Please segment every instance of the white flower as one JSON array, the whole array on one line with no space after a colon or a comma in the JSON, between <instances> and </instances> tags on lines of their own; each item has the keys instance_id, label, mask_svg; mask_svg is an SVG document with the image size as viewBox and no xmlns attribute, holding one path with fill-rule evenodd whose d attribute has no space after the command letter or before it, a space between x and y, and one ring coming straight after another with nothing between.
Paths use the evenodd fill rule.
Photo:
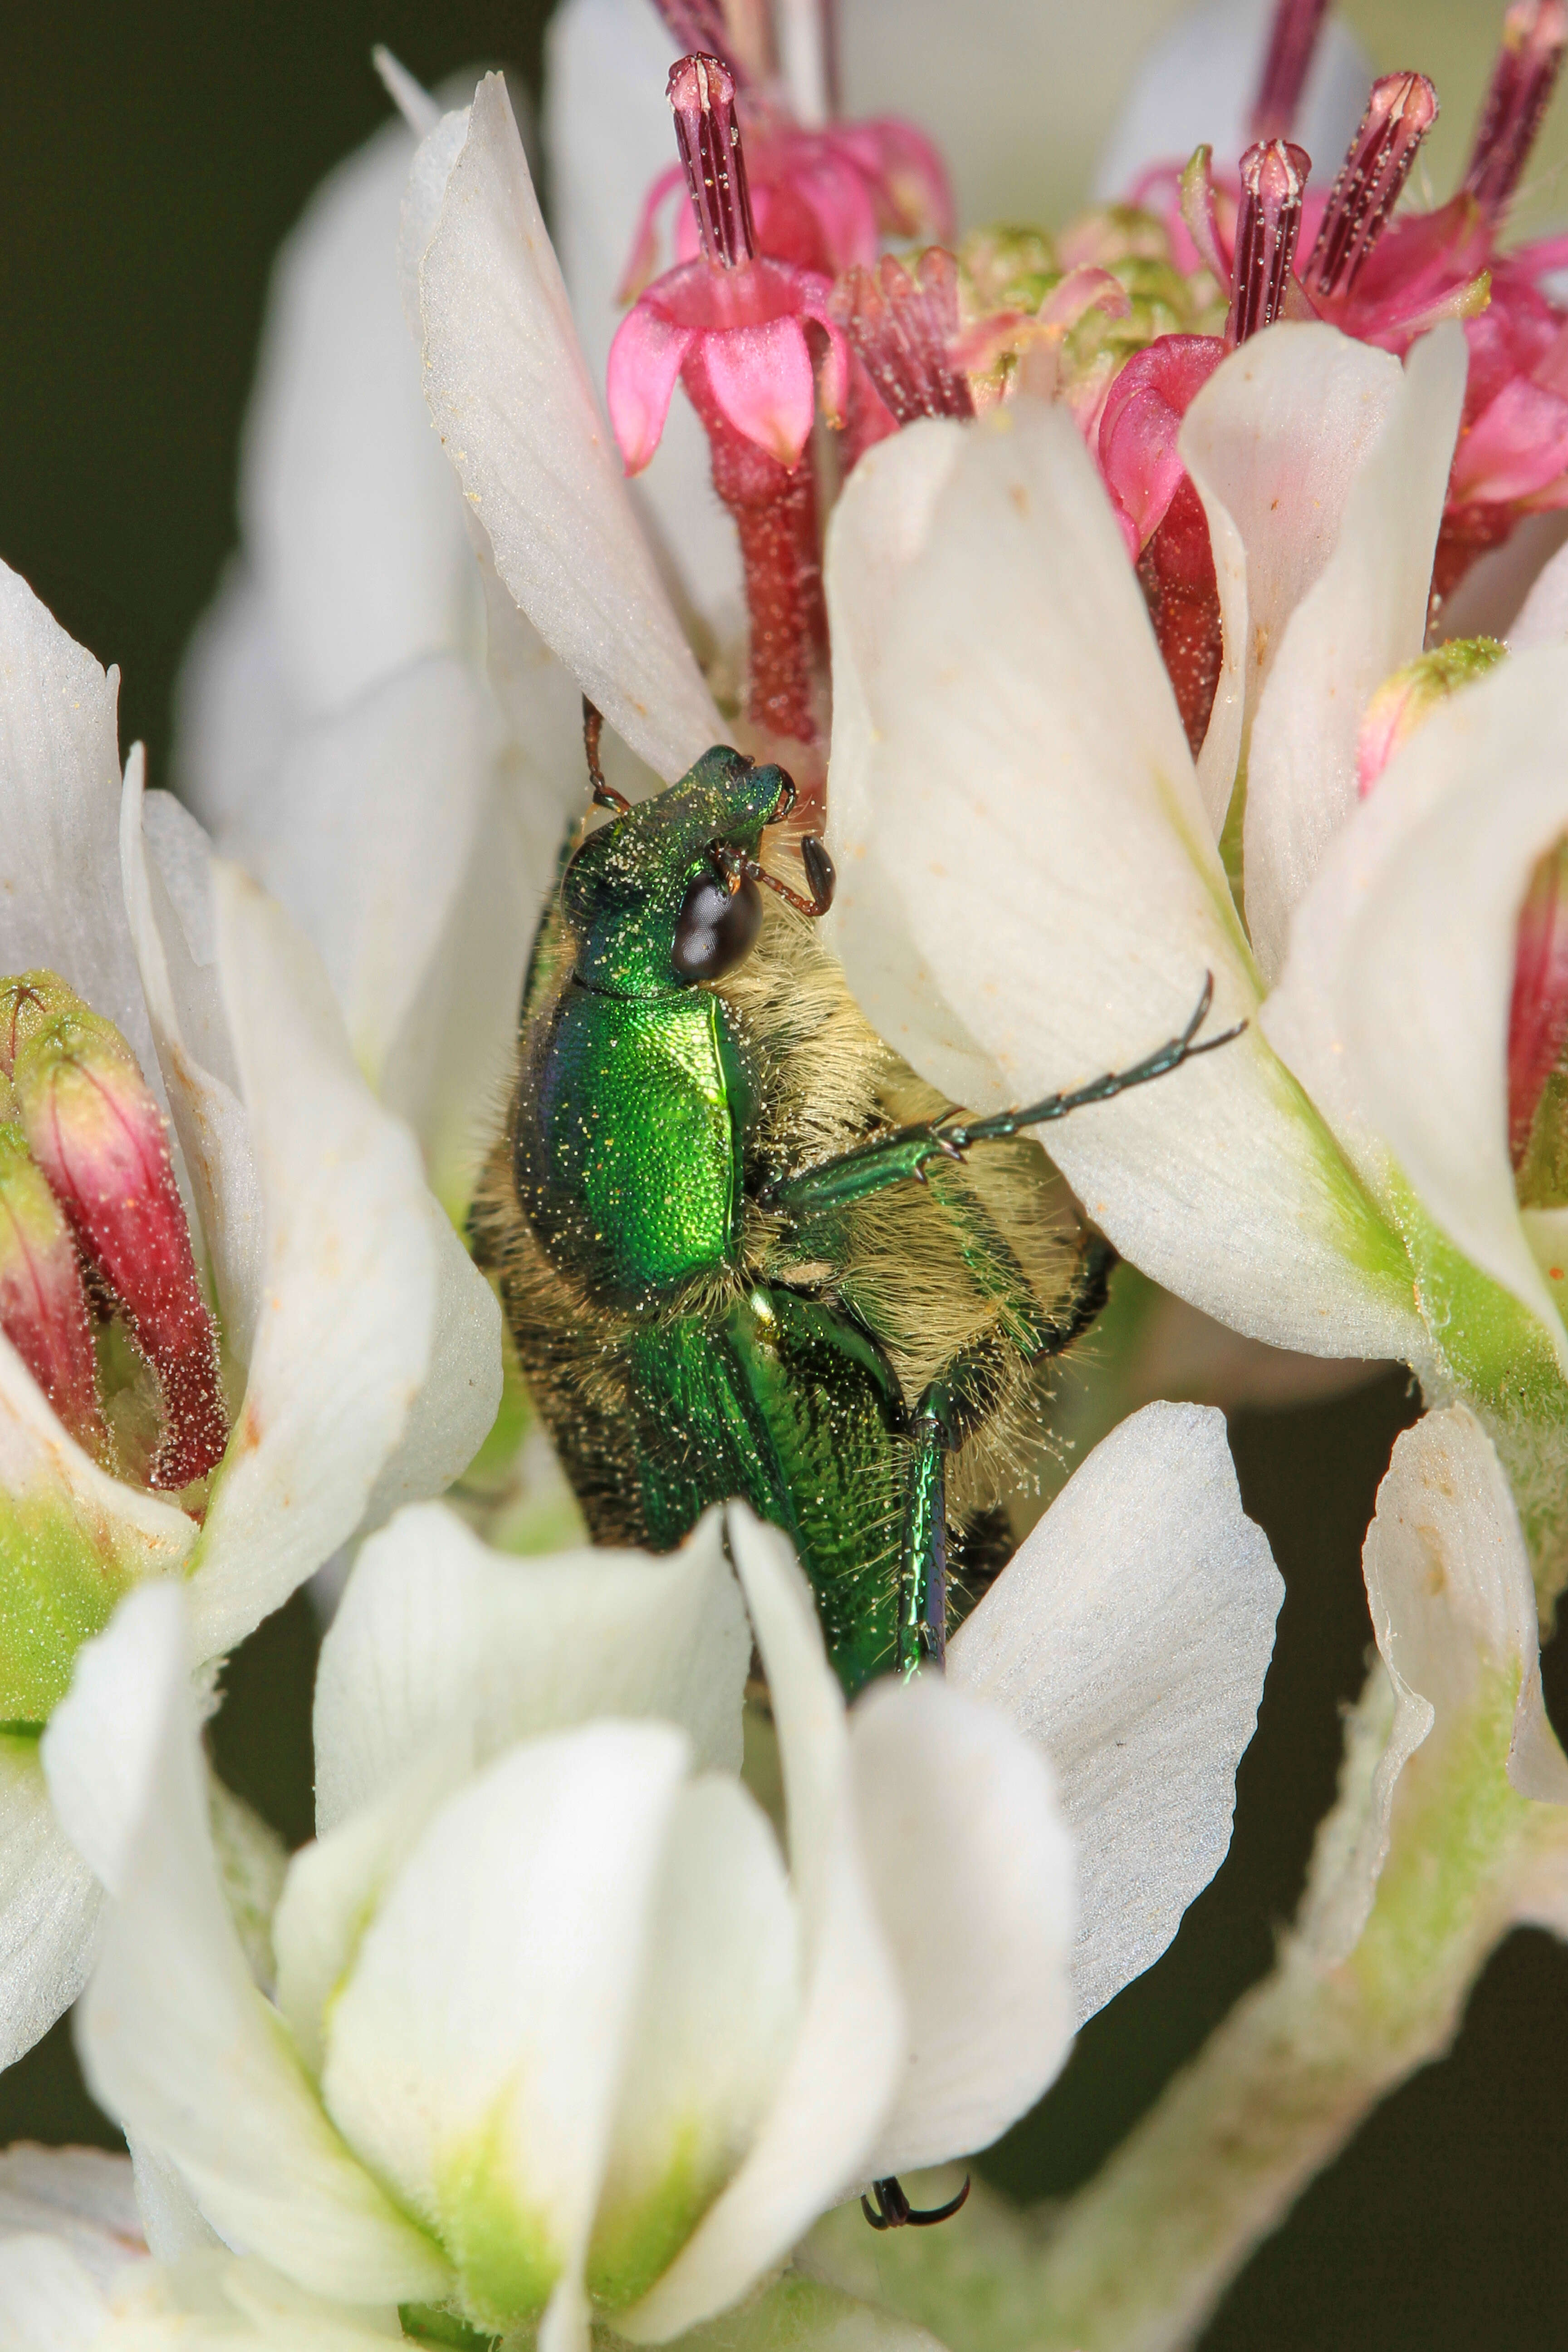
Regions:
<instances>
[{"instance_id":1,"label":"white flower","mask_svg":"<svg viewBox=\"0 0 1568 2352\"><path fill-rule=\"evenodd\" d=\"M210 2352L241 2344L279 2352L363 2352L405 2337L395 2306L354 2308L311 2295L261 2262L232 2255L207 2233L206 2243L167 2250L162 2262L148 2252L136 2192L146 2198L145 2167L135 2181L129 2159L86 2148L48 2149L21 2145L0 2153L0 2338L11 2352ZM837 2352L942 2352L926 2331L816 2282L793 2277L764 2292L725 2326L724 2352L765 2352L782 2326L794 2340L831 2340Z\"/></svg>"},{"instance_id":2,"label":"white flower","mask_svg":"<svg viewBox=\"0 0 1568 2352\"><path fill-rule=\"evenodd\" d=\"M66 1690L78 1644L105 1626L121 1594L143 1578L176 1576L186 1584L191 1664L216 1658L251 1629L362 1524L441 1486L467 1462L494 1415L500 1383L496 1307L424 1184L412 1139L375 1106L356 1072L318 965L279 913L241 874L212 858L201 829L165 794L143 795L139 751L120 784L115 740L116 679L72 643L18 577L0 567L0 972L48 967L121 1029L154 1085L162 1075L222 1319L234 1427L199 1523L170 1501L110 1475L68 1435L15 1349L0 1336L0 1717L12 1727L0 1744L0 2063L18 2056L75 1996L89 1967L99 1897L49 1815L34 1732Z\"/></svg>"},{"instance_id":3,"label":"white flower","mask_svg":"<svg viewBox=\"0 0 1568 2352\"><path fill-rule=\"evenodd\" d=\"M528 946L568 812L578 804L578 692L478 564L461 499L429 425L396 281L397 222L416 141L393 122L329 177L279 257L244 447L240 499L245 544L188 653L181 682L175 764L182 790L218 845L271 889L317 948L339 999L356 1058L380 1099L415 1126L437 1191L455 1212L466 1204L485 1122L506 1065Z\"/></svg>"},{"instance_id":4,"label":"white flower","mask_svg":"<svg viewBox=\"0 0 1568 2352\"><path fill-rule=\"evenodd\" d=\"M858 467L833 520L827 564L837 687L831 793L841 880L836 939L860 1002L922 1074L983 1109L1031 1098L1131 1060L1180 1025L1205 969L1215 973L1215 1020L1250 1022L1245 1037L1192 1068L1049 1130L1050 1148L1087 1207L1125 1255L1164 1286L1247 1334L1319 1355L1403 1356L1437 1393L1467 1392L1506 1447L1547 1578L1559 1580L1563 1507L1552 1433L1563 1427L1568 1336L1553 1297L1557 1212L1520 1209L1509 1158L1507 1044L1519 915L1535 863L1568 828L1562 743L1563 651L1530 650L1451 700L1401 748L1365 802L1356 798L1356 728L1373 688L1421 646L1429 569L1463 381L1459 330L1441 329L1399 364L1318 325L1272 329L1226 362L1189 411L1181 446L1208 509L1226 615L1226 668L1196 769L1100 487L1067 418L1024 404L973 426L926 423L883 444ZM1226 826L1240 853L1244 930L1219 853Z\"/></svg>"},{"instance_id":5,"label":"white flower","mask_svg":"<svg viewBox=\"0 0 1568 2352\"><path fill-rule=\"evenodd\" d=\"M1060 2066L1075 2025L1159 1953L1227 1845L1236 1764L1252 1726L1281 1588L1260 1534L1242 1517L1217 1413L1151 1407L1095 1454L952 1644L951 1679L875 1685L847 1715L805 1584L781 1538L731 1505L727 1520L741 1590L724 1562L717 1512L672 1559L593 1551L541 1563L503 1562L439 1507L407 1512L364 1547L323 1652L316 1704L319 1840L294 1859L274 1922L278 2007L256 1992L219 1895L205 1827L177 1591L137 1593L85 1656L45 1745L55 1804L115 1900L80 2032L90 2080L162 2189L164 2216L196 2209L229 2244L328 2297L450 2305L483 2328L542 2322L545 2346L576 2343L593 2309L632 2341L663 2341L723 2310L781 2262L816 2214L865 2181L985 2143L1033 2101ZM767 1672L784 1772L788 1870L765 1817L738 1780L742 1696L754 1634Z\"/></svg>"}]
</instances>

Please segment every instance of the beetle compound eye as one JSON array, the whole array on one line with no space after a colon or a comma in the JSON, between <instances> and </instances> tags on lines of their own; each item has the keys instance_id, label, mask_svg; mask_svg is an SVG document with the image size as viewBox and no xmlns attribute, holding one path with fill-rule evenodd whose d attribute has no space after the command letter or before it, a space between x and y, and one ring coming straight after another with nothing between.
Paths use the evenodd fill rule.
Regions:
<instances>
[{"instance_id":1,"label":"beetle compound eye","mask_svg":"<svg viewBox=\"0 0 1568 2352\"><path fill-rule=\"evenodd\" d=\"M743 961L755 942L761 924L762 904L759 889L749 876L742 875L734 884L714 873L704 873L689 886L676 926L671 960L677 976L687 982L714 980Z\"/></svg>"}]
</instances>

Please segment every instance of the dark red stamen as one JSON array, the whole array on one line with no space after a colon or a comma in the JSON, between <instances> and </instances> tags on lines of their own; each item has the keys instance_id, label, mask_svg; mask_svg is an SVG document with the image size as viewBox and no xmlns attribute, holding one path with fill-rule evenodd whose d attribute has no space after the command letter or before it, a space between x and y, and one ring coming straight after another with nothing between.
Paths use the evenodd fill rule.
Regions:
<instances>
[{"instance_id":1,"label":"dark red stamen","mask_svg":"<svg viewBox=\"0 0 1568 2352\"><path fill-rule=\"evenodd\" d=\"M1327 0L1278 0L1268 49L1251 121L1252 136L1257 142L1285 138L1292 128L1327 10Z\"/></svg>"},{"instance_id":2,"label":"dark red stamen","mask_svg":"<svg viewBox=\"0 0 1568 2352\"><path fill-rule=\"evenodd\" d=\"M754 258L756 249L741 134L735 110L736 83L728 67L715 55L695 54L679 58L670 71L666 91L676 118L677 141L705 255L710 262L728 268L739 268Z\"/></svg>"},{"instance_id":3,"label":"dark red stamen","mask_svg":"<svg viewBox=\"0 0 1568 2352\"><path fill-rule=\"evenodd\" d=\"M1421 143L1438 115L1438 101L1432 82L1418 73L1394 73L1373 83L1368 106L1334 184L1302 281L1308 291L1324 298L1349 292L1398 201Z\"/></svg>"},{"instance_id":4,"label":"dark red stamen","mask_svg":"<svg viewBox=\"0 0 1568 2352\"><path fill-rule=\"evenodd\" d=\"M836 285L831 309L883 402L901 426L924 416L969 417L974 413L968 380L949 354L959 328L958 270L953 256L935 247L923 254L913 274L887 255L873 271L856 265Z\"/></svg>"},{"instance_id":5,"label":"dark red stamen","mask_svg":"<svg viewBox=\"0 0 1568 2352\"><path fill-rule=\"evenodd\" d=\"M1231 306L1226 341L1237 345L1274 322L1283 310L1300 230L1302 197L1310 168L1310 159L1303 149L1277 139L1253 145L1243 157L1239 167L1242 194L1236 236Z\"/></svg>"},{"instance_id":6,"label":"dark red stamen","mask_svg":"<svg viewBox=\"0 0 1568 2352\"><path fill-rule=\"evenodd\" d=\"M1463 185L1494 223L1501 219L1516 192L1558 75L1568 37L1568 16L1562 0L1514 0L1505 15L1502 41L1479 121Z\"/></svg>"},{"instance_id":7,"label":"dark red stamen","mask_svg":"<svg viewBox=\"0 0 1568 2352\"><path fill-rule=\"evenodd\" d=\"M731 54L731 43L722 0L654 0L655 6L669 32L685 51L722 57L737 84L743 87L747 79L743 69Z\"/></svg>"}]
</instances>

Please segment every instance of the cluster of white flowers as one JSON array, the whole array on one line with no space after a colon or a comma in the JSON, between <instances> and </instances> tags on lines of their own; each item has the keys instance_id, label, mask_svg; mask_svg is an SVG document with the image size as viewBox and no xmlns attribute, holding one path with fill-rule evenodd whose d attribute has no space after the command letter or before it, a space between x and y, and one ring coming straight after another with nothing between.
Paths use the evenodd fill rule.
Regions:
<instances>
[{"instance_id":1,"label":"cluster of white flowers","mask_svg":"<svg viewBox=\"0 0 1568 2352\"><path fill-rule=\"evenodd\" d=\"M576 1549L523 1559L444 1503L502 1408L500 1312L458 1236L507 1065L528 946L583 793L581 698L604 713L612 773L636 798L735 733L742 576L689 414L630 488L600 404L617 279L669 142L663 76L680 46L645 0L564 0L549 38L555 246L502 78L447 112L383 58L401 116L331 177L280 258L245 457L243 547L185 664L175 800L120 758L109 675L0 566L0 1134L11 1133L18 988L51 977L117 1033L158 1100L220 1356L229 1433L214 1468L174 1494L132 1474L135 1377L84 1436L5 1302L31 1232L0 1184L0 2058L17 2059L71 2002L85 2074L131 2158L19 2148L0 2157L0 2342L24 2352L268 2344L668 2342L723 2320L727 2347L793 2335L912 2352L943 2311L877 2306L824 2214L866 2189L988 2147L1056 2078L1078 2027L1159 1956L1224 1857L1283 1591L1209 1406L1152 1403L1090 1452L952 1641L945 1675L879 1680L847 1706L790 1544L732 1502L668 1557ZM1371 2100L1442 2045L1486 1952L1521 1919L1568 1931L1568 1763L1544 1716L1536 1627L1568 1578L1568 1201L1522 1181L1515 1078L1531 893L1568 837L1568 554L1469 604L1510 642L1455 689L1408 674L1373 763L1367 707L1423 654L1469 360L1459 299L1393 352L1300 314L1215 355L1169 444L1206 524L1220 655L1197 749L1080 413L1029 389L869 435L828 518L821 576L833 667L826 826L841 883L826 930L862 1011L923 1078L984 1113L1130 1064L1183 1025L1207 975L1230 1045L1050 1129L1052 1156L1115 1249L1178 1301L1274 1349L1411 1365L1429 1410L1395 1446L1363 1557L1378 1654L1300 1916L1273 1976L1118 2176L1048 2249L1014 2250L1050 2344L1173 2344ZM329 1564L336 1596L315 1690L316 1839L287 1862L210 1774L201 1738L223 1654ZM1137 90L1106 167L1117 190L1197 134L1234 142L1267 24L1169 51ZM1160 2203L1205 2214L1110 2324L1097 2297ZM1308 92L1313 150L1342 150L1369 77L1336 34ZM781 9L801 125L816 121L824 68L808 7ZM1250 2134L1276 2099L1297 2127Z\"/></svg>"}]
</instances>

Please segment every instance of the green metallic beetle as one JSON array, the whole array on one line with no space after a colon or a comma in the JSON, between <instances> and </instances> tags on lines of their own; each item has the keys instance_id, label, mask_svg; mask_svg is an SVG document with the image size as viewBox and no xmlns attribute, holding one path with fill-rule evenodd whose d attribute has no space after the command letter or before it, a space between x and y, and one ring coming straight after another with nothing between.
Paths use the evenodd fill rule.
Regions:
<instances>
[{"instance_id":1,"label":"green metallic beetle","mask_svg":"<svg viewBox=\"0 0 1568 2352\"><path fill-rule=\"evenodd\" d=\"M716 746L676 785L633 807L604 783L593 711L585 731L595 803L616 814L573 849L540 928L524 991L515 1090L472 1214L477 1255L497 1271L520 1363L597 1541L672 1549L712 1502L737 1496L788 1535L814 1587L836 1670L851 1694L879 1671L940 1663L953 1607L999 1567L1012 1546L1005 1504L1039 1445L1048 1365L1102 1305L1111 1251L1084 1229L1043 1150L1018 1131L1158 1076L1226 1039L1194 1042L1209 1003L1208 985L1186 1031L1134 1067L1017 1112L970 1120L919 1078L864 1021L812 922L831 901L832 865L815 836L798 844L812 898L791 890L759 864L763 833L789 818L795 788L784 771Z\"/></svg>"}]
</instances>

